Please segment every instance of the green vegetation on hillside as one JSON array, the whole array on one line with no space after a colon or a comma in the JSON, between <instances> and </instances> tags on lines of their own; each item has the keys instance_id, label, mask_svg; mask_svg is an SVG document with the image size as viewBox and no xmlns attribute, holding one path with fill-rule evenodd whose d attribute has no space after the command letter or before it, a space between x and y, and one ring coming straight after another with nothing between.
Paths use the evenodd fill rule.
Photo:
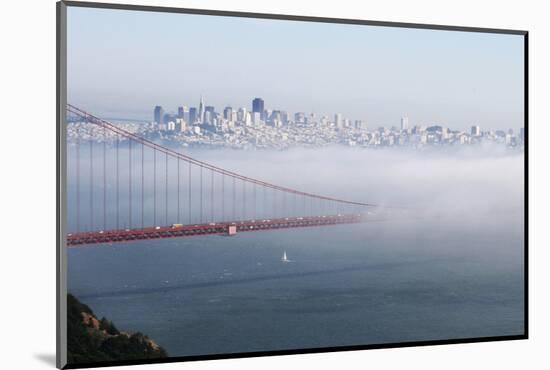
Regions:
<instances>
[{"instance_id":1,"label":"green vegetation on hillside","mask_svg":"<svg viewBox=\"0 0 550 370\"><path fill-rule=\"evenodd\" d=\"M88 363L106 361L129 360L163 358L167 356L166 351L142 333L125 333L118 330L113 323L104 318L98 320L90 308L76 299L73 295L69 294L67 303L68 315L68 363Z\"/></svg>"}]
</instances>

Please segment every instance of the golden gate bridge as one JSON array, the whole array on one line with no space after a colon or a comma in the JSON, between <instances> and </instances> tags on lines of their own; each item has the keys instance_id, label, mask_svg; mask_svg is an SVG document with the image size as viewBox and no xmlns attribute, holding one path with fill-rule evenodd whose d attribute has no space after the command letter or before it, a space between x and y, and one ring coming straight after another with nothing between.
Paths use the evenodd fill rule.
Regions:
<instances>
[{"instance_id":1,"label":"golden gate bridge","mask_svg":"<svg viewBox=\"0 0 550 370\"><path fill-rule=\"evenodd\" d=\"M356 223L365 221L368 207L377 207L373 204L337 198L298 190L253 178L201 161L157 143L67 103L67 112L75 129L73 152L67 159L71 172L69 188L69 232L66 240L69 247L87 245L214 234L234 234L243 232Z\"/></svg>"}]
</instances>

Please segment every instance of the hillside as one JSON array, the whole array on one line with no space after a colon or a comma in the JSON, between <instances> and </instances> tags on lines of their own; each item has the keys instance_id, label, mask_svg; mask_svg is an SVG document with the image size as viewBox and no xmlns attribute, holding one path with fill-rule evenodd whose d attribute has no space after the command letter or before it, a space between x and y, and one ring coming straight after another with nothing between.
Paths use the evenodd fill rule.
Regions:
<instances>
[{"instance_id":1,"label":"hillside","mask_svg":"<svg viewBox=\"0 0 550 370\"><path fill-rule=\"evenodd\" d=\"M119 331L113 323L104 318L99 320L88 306L80 302L69 293L67 302L68 310L68 364L124 360L150 359L167 357L166 351L142 333L127 333Z\"/></svg>"}]
</instances>

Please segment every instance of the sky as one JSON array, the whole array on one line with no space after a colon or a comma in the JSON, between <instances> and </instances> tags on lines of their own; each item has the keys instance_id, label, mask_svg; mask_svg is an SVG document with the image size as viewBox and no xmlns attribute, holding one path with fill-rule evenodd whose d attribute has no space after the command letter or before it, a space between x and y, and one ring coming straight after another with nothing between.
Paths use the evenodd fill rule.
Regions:
<instances>
[{"instance_id":1,"label":"sky","mask_svg":"<svg viewBox=\"0 0 550 370\"><path fill-rule=\"evenodd\" d=\"M330 116L340 112L345 118L364 120L370 128L399 126L401 116L407 116L411 125L444 125L453 129L466 129L475 124L486 130L524 127L524 77L523 36L513 35L292 21L68 7L68 43L67 54L68 102L103 117L131 118L152 120L154 105L162 105L167 112L176 112L179 105L198 106L201 94L207 105L214 105L219 113L226 106L251 108L252 98L264 98L266 108Z\"/></svg>"}]
</instances>

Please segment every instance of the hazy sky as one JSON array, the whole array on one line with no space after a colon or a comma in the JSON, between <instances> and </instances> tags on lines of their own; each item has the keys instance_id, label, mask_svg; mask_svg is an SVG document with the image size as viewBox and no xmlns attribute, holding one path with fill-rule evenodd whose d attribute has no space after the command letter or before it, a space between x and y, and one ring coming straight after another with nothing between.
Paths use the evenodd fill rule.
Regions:
<instances>
[{"instance_id":1,"label":"hazy sky","mask_svg":"<svg viewBox=\"0 0 550 370\"><path fill-rule=\"evenodd\" d=\"M214 105L219 112L226 106L251 108L251 100L257 96L264 98L266 108L333 116L337 112L351 119L364 119L370 127L399 125L400 116L407 115L411 124L442 124L459 130L478 123L484 129L523 127L523 36L286 21L68 7L68 102L102 116L151 119L154 105L161 105L168 111L176 111L178 105L197 106L202 93L207 105Z\"/></svg>"}]
</instances>

